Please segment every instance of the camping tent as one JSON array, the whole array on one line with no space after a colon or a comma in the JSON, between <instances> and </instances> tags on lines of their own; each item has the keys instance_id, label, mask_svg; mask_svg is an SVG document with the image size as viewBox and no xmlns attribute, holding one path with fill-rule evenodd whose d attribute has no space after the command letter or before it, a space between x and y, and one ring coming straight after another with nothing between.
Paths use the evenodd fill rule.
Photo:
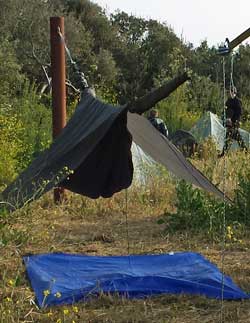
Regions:
<instances>
[{"instance_id":1,"label":"camping tent","mask_svg":"<svg viewBox=\"0 0 250 323\"><path fill-rule=\"evenodd\" d=\"M185 157L191 157L194 153L196 149L198 144L196 140L193 135L189 132L181 129L179 129L173 133L170 138L171 142L182 152Z\"/></svg>"},{"instance_id":2,"label":"camping tent","mask_svg":"<svg viewBox=\"0 0 250 323\"><path fill-rule=\"evenodd\" d=\"M224 145L225 137L225 128L223 127L222 120L216 115L209 111L204 114L192 128L190 132L195 138L198 142L203 142L205 138L211 137L213 138L217 146L218 150L222 150ZM242 129L239 129L240 134L245 143L246 147L250 148L250 133ZM239 148L238 144L235 140L230 148L233 149Z\"/></svg>"},{"instance_id":3,"label":"camping tent","mask_svg":"<svg viewBox=\"0 0 250 323\"><path fill-rule=\"evenodd\" d=\"M154 160L140 148L141 147L134 142L133 141L131 148L133 165L134 169L133 180L133 184L137 186L143 186L147 185L149 179L150 179L153 173L154 177L155 175L159 174L159 164Z\"/></svg>"}]
</instances>

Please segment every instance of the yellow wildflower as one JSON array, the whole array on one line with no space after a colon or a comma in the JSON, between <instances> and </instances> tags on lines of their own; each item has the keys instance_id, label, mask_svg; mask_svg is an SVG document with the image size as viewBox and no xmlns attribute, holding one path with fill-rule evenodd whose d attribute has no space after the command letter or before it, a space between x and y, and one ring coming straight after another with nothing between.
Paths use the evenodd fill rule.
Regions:
<instances>
[{"instance_id":1,"label":"yellow wildflower","mask_svg":"<svg viewBox=\"0 0 250 323\"><path fill-rule=\"evenodd\" d=\"M68 315L69 314L69 310L68 309L64 309L63 311L64 315Z\"/></svg>"},{"instance_id":2,"label":"yellow wildflower","mask_svg":"<svg viewBox=\"0 0 250 323\"><path fill-rule=\"evenodd\" d=\"M60 292L56 292L54 295L55 297L60 298L61 297L61 293Z\"/></svg>"},{"instance_id":3,"label":"yellow wildflower","mask_svg":"<svg viewBox=\"0 0 250 323\"><path fill-rule=\"evenodd\" d=\"M76 313L80 312L79 311L77 306L73 306L73 311Z\"/></svg>"},{"instance_id":4,"label":"yellow wildflower","mask_svg":"<svg viewBox=\"0 0 250 323\"><path fill-rule=\"evenodd\" d=\"M62 321L59 317L59 319L57 319L56 323L62 323Z\"/></svg>"},{"instance_id":5,"label":"yellow wildflower","mask_svg":"<svg viewBox=\"0 0 250 323\"><path fill-rule=\"evenodd\" d=\"M43 293L43 294L46 298L49 294L50 296L50 291L48 290L44 290Z\"/></svg>"},{"instance_id":6,"label":"yellow wildflower","mask_svg":"<svg viewBox=\"0 0 250 323\"><path fill-rule=\"evenodd\" d=\"M8 282L8 283L10 286L14 286L15 284L13 280L11 278Z\"/></svg>"},{"instance_id":7,"label":"yellow wildflower","mask_svg":"<svg viewBox=\"0 0 250 323\"><path fill-rule=\"evenodd\" d=\"M54 314L50 311L50 312L47 313L47 316L50 317Z\"/></svg>"}]
</instances>

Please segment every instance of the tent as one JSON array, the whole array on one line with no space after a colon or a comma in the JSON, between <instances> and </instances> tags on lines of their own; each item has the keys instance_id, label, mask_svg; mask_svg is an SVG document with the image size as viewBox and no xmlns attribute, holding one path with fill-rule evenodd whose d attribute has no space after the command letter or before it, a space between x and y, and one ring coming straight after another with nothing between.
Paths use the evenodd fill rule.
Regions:
<instances>
[{"instance_id":1,"label":"tent","mask_svg":"<svg viewBox=\"0 0 250 323\"><path fill-rule=\"evenodd\" d=\"M183 153L185 157L191 157L195 152L198 144L196 140L193 135L189 132L181 129L179 129L172 134L170 138L171 142Z\"/></svg>"},{"instance_id":2,"label":"tent","mask_svg":"<svg viewBox=\"0 0 250 323\"><path fill-rule=\"evenodd\" d=\"M117 294L131 298L140 298L160 294L183 294L202 295L212 298L221 299L223 292L223 299L233 300L238 299L247 299L250 297L236 286L228 276L223 276L216 266L211 263L200 254L189 252L184 252L174 253L172 252L168 254L152 255L108 256L93 256L61 253L32 255L24 257L28 277L35 292L37 302L40 307L44 307L61 304L71 304L80 300L85 300L103 293Z\"/></svg>"},{"instance_id":3,"label":"tent","mask_svg":"<svg viewBox=\"0 0 250 323\"><path fill-rule=\"evenodd\" d=\"M154 160L140 148L141 147L134 142L132 142L131 150L132 154L132 158L134 170L133 179L133 184L136 186L143 186L147 185L149 180L152 179L152 175L155 176L159 175L159 164Z\"/></svg>"},{"instance_id":4,"label":"tent","mask_svg":"<svg viewBox=\"0 0 250 323\"><path fill-rule=\"evenodd\" d=\"M209 137L213 138L217 146L218 150L222 150L224 145L225 137L225 129L223 126L222 121L217 115L212 113L208 111L202 116L192 128L190 132L195 138L198 142L203 142L204 140L205 139ZM245 143L246 147L250 148L250 133L242 129L239 129L240 134ZM235 149L239 148L238 144L235 140L231 147L231 149Z\"/></svg>"}]
</instances>

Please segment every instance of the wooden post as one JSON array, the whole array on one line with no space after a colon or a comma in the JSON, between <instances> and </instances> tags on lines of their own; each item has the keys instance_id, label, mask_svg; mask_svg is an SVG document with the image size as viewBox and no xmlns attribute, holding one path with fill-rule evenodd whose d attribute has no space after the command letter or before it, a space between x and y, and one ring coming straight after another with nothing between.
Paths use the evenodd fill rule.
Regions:
<instances>
[{"instance_id":1,"label":"wooden post","mask_svg":"<svg viewBox=\"0 0 250 323\"><path fill-rule=\"evenodd\" d=\"M50 17L50 26L51 48L51 61L52 83L52 104L53 112L52 116L53 134L53 140L57 137L65 126L66 124L66 87L65 82L66 78L65 73L65 53L64 44L60 36L59 32L64 36L64 17ZM64 198L64 188L56 188L54 191L54 199L55 203L61 202Z\"/></svg>"}]
</instances>

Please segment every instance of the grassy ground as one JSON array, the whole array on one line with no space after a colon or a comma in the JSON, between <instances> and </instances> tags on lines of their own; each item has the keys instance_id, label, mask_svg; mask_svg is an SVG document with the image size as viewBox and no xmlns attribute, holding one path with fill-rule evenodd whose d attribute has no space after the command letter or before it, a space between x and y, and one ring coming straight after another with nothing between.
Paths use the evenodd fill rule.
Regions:
<instances>
[{"instance_id":1,"label":"grassy ground","mask_svg":"<svg viewBox=\"0 0 250 323\"><path fill-rule=\"evenodd\" d=\"M166 187L160 183L145 191L132 189L127 192L127 202L125 192L118 193L111 199L92 200L75 195L68 194L67 202L59 206L53 205L51 192L28 207L0 220L0 323L33 322L147 322L177 322L181 323L206 322L250 322L250 301L225 301L223 304L219 301L207 299L203 297L167 295L140 300L128 300L109 295L103 295L86 303L79 303L72 306L60 306L41 310L34 304L34 295L25 276L25 269L22 262L22 256L29 253L61 252L82 253L92 255L149 254L166 253L172 251L193 251L201 253L221 268L222 248L220 243L216 243L208 239L201 233L194 236L189 232L171 234L165 230L165 226L156 223L165 211L174 212L175 191L173 183L169 182ZM246 231L241 239L234 242L227 242L225 252L224 271L244 290L250 293L250 234ZM216 166L220 169L214 180L220 181L219 174L223 166L220 160ZM211 165L202 163L202 167L209 169L214 165L212 160ZM232 161L232 170L234 168L235 162ZM235 178L230 185L235 185Z\"/></svg>"}]
</instances>

